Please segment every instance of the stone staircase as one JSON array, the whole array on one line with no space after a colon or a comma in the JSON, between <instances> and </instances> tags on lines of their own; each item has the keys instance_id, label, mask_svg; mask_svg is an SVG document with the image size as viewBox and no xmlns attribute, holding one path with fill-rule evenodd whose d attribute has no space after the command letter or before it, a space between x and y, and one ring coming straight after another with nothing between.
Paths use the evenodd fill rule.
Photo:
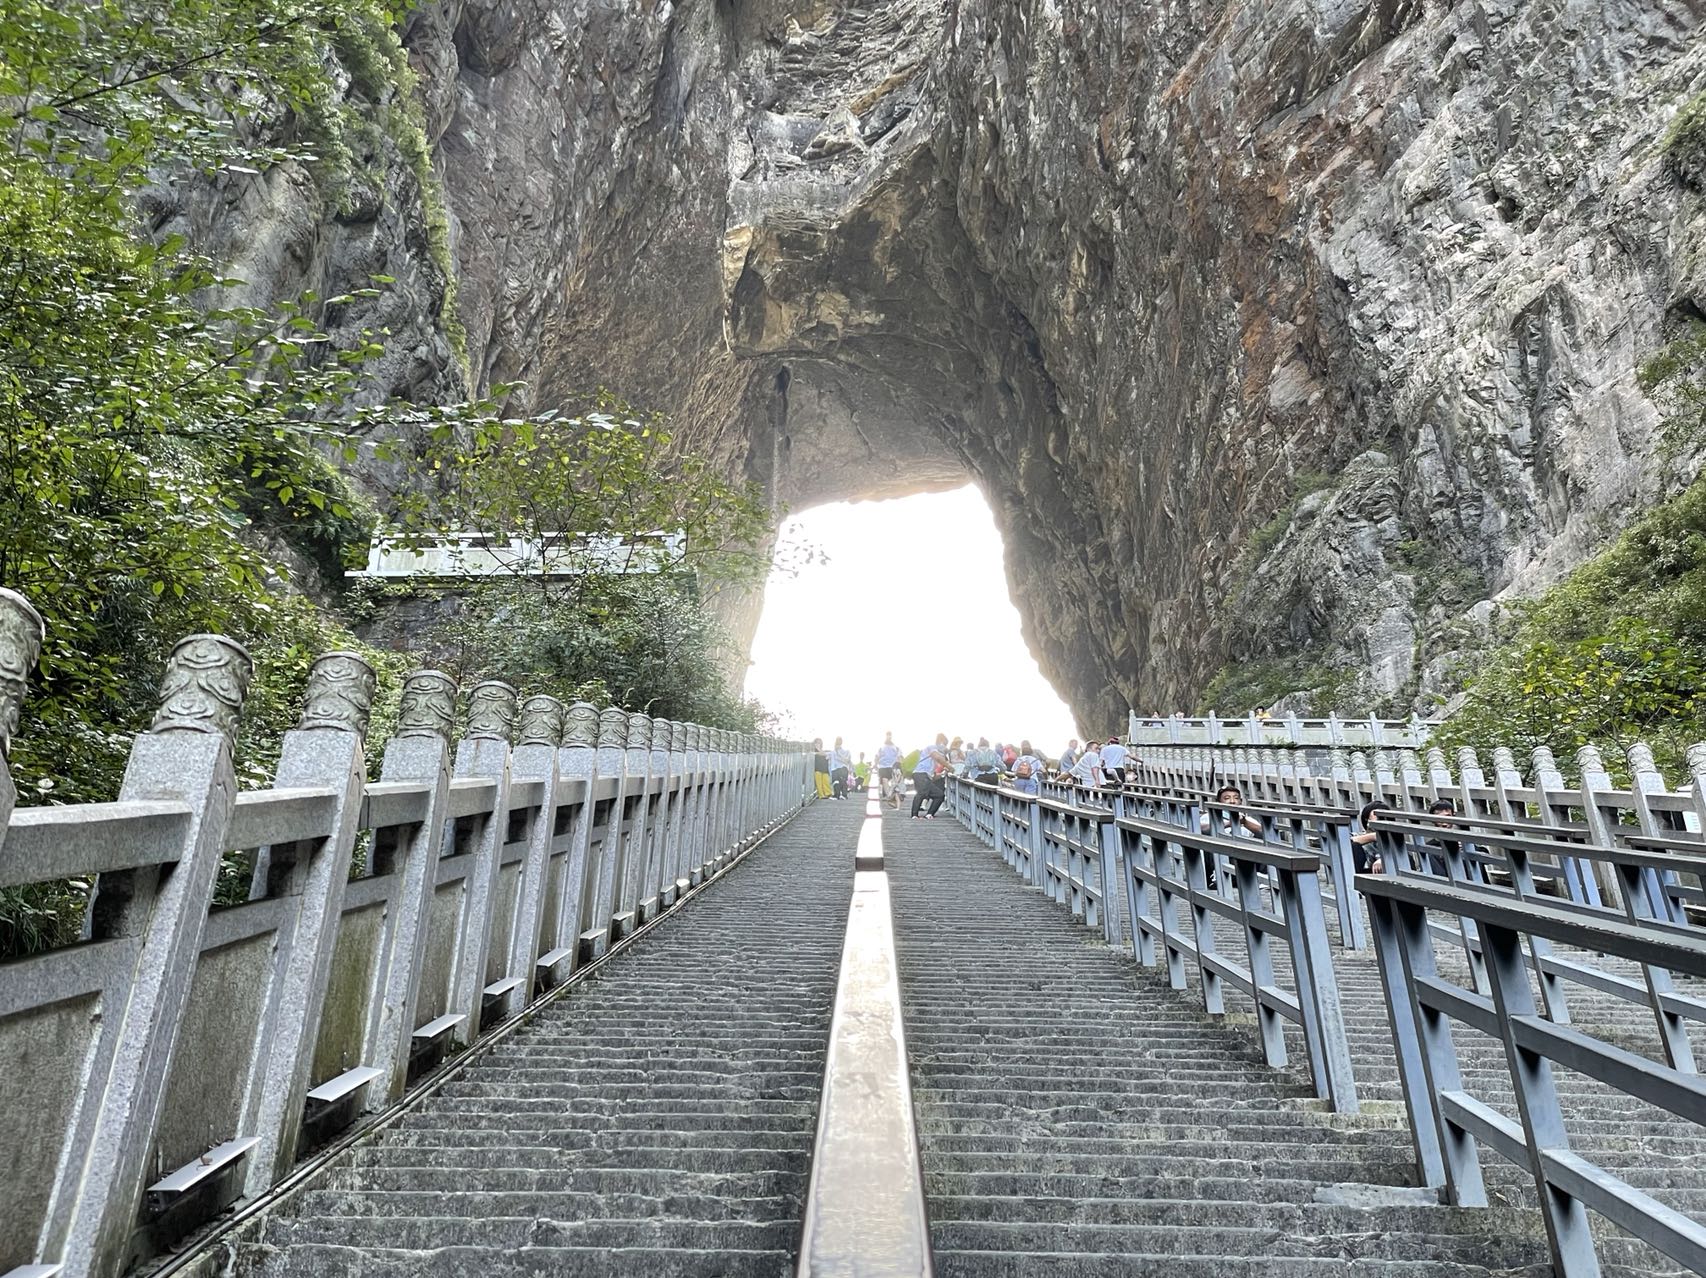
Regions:
<instances>
[{"instance_id":1,"label":"stone staircase","mask_svg":"<svg viewBox=\"0 0 1706 1278\"><path fill-rule=\"evenodd\" d=\"M1488 1209L1449 1209L1413 1185L1413 1157L1398 1090L1376 964L1371 955L1334 951L1364 1113L1334 1116L1315 1100L1301 1069L1270 1070L1260 1060L1249 1003L1228 994L1229 1017L1217 1020L1203 1013L1197 985L1179 993L1019 880L996 854L944 819L933 823L891 822L888 838L901 978L938 1272L943 1278L1167 1273L1171 1278L1383 1274L1439 1278L1551 1273L1527 1174L1486 1152L1487 1180L1498 1204ZM1583 1079L1564 1078L1578 1149L1675 1206L1698 1211L1706 1197L1706 1144L1698 1128L1667 1116L1637 1120L1638 1105ZM1668 1261L1608 1228L1601 1249L1608 1273L1651 1274L1674 1270ZM1466 1082L1491 1098L1507 1093L1501 1048L1462 1042ZM1637 1039L1642 1010L1609 998L1577 996L1578 1023L1608 1020ZM1300 1035L1287 1040L1293 1062L1305 1059ZM1230 929L1219 947L1238 954ZM1274 961L1290 977L1282 946Z\"/></svg>"},{"instance_id":2,"label":"stone staircase","mask_svg":"<svg viewBox=\"0 0 1706 1278\"><path fill-rule=\"evenodd\" d=\"M951 820L916 822L884 814L906 1024L938 1274L945 1278L1165 1274L1172 1278L1320 1278L1362 1274L1422 1278L1540 1278L1551 1270L1527 1175L1485 1155L1493 1208L1449 1209L1413 1185L1413 1160L1373 957L1334 950L1364 1112L1336 1116L1315 1100L1302 1071L1303 1042L1288 1033L1294 1066L1276 1071L1261 1064L1249 1009L1229 992L1229 1017L1208 1018L1195 987L1178 992L1048 901ZM794 1269L861 804L817 804L720 882L377 1134L359 1143L269 1215L240 1229L199 1272L242 1278L621 1275L785 1278ZM1684 1212L1706 1212L1706 1145L1697 1129L1578 1078L1562 1077L1578 1149ZM1642 1008L1580 993L1572 1004L1577 1023L1651 1050ZM1617 1278L1672 1272L1675 1267L1608 1227L1600 1253ZM1505 1068L1497 1044L1462 1042L1468 1084L1499 1101Z\"/></svg>"},{"instance_id":3,"label":"stone staircase","mask_svg":"<svg viewBox=\"0 0 1706 1278\"><path fill-rule=\"evenodd\" d=\"M850 852L862 814L858 805L822 805L781 832L712 888L477 1061L377 1137L354 1146L322 1179L227 1248L238 1260L231 1272L275 1278L569 1275L778 1275L788 1270L798 1236L852 871Z\"/></svg>"}]
</instances>

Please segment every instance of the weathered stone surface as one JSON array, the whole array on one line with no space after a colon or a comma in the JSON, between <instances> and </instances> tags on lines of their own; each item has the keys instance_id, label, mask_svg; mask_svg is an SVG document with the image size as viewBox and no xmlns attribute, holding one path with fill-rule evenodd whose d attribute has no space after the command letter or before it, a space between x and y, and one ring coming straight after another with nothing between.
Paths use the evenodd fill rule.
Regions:
<instances>
[{"instance_id":1,"label":"weathered stone surface","mask_svg":"<svg viewBox=\"0 0 1706 1278\"><path fill-rule=\"evenodd\" d=\"M675 415L682 437L796 506L978 482L994 505L1027 638L1086 723L1116 721L1126 705L1182 704L1228 659L1299 654L1366 670L1369 692L1405 695L1445 678L1452 620L1484 618L1488 596L1535 589L1578 560L1662 485L1653 412L1633 372L1706 298L1703 200L1665 166L1659 138L1706 71L1702 0L1564 8L1529 0L1168 6L1092 0L740 0L450 0L413 16L407 42L423 77L447 195L474 380L529 383L513 407L557 404L569 391L606 384ZM328 294L379 269L403 287L338 322L393 327L385 389L432 395L452 386L416 204L402 178L377 191L367 220L329 219L282 173L225 185L172 214L211 227L259 289L312 283Z\"/></svg>"}]
</instances>

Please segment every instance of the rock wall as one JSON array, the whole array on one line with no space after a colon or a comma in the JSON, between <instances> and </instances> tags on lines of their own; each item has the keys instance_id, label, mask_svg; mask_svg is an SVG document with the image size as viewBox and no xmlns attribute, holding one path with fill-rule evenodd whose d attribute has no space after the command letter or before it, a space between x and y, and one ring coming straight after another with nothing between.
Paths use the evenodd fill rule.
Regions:
<instances>
[{"instance_id":1,"label":"rock wall","mask_svg":"<svg viewBox=\"0 0 1706 1278\"><path fill-rule=\"evenodd\" d=\"M1184 706L1226 662L1288 661L1302 689L1357 671L1360 695L1411 699L1437 687L1491 598L1532 591L1571 566L1673 478L1655 458L1656 412L1634 383L1639 364L1706 305L1706 201L1666 167L1662 137L1679 105L1706 89L1706 0L1490 0L1452 4L1414 0L1220 0L452 0L416 13L405 41L426 82L475 381L526 381L517 408L602 383L674 414L684 435L794 506L978 482L995 508L1028 640L1087 728L1122 721L1125 707ZM304 215L322 262L366 244L368 256L411 258L407 190L396 190L361 232ZM400 323L393 384L420 393L453 383L430 305Z\"/></svg>"}]
</instances>

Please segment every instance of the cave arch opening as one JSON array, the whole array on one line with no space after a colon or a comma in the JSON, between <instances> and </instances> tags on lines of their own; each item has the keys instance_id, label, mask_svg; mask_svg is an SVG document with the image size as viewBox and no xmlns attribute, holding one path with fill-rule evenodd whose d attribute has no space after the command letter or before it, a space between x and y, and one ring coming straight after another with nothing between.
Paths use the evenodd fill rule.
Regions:
<instances>
[{"instance_id":1,"label":"cave arch opening","mask_svg":"<svg viewBox=\"0 0 1706 1278\"><path fill-rule=\"evenodd\" d=\"M966 484L951 489L882 500L828 502L792 515L783 530L780 564L766 585L746 679L746 692L785 717L783 731L803 738L843 736L854 754L873 752L887 730L908 751L940 732L1014 741L1024 736L1052 754L1077 732L1072 713L1041 672L1026 642L1004 573L1002 540L993 513L979 488ZM814 552L802 560L796 551L804 545Z\"/></svg>"}]
</instances>

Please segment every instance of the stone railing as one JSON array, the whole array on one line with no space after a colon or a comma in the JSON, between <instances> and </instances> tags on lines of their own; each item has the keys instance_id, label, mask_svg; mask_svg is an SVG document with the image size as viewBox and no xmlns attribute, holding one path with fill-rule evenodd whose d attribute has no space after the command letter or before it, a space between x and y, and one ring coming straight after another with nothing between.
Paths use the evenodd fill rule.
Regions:
<instances>
[{"instance_id":1,"label":"stone railing","mask_svg":"<svg viewBox=\"0 0 1706 1278\"><path fill-rule=\"evenodd\" d=\"M1294 714L1263 717L1253 714L1240 718L1221 718L1212 714L1202 717L1139 715L1134 712L1128 718L1128 740L1135 745L1318 746L1322 747L1349 746L1422 748L1439 721L1411 717L1407 719L1342 719L1335 715L1324 718L1302 718Z\"/></svg>"},{"instance_id":2,"label":"stone railing","mask_svg":"<svg viewBox=\"0 0 1706 1278\"><path fill-rule=\"evenodd\" d=\"M406 678L396 731L370 784L363 741L376 677L357 654L330 652L312 666L298 727L286 734L273 788L239 793L230 751L252 671L249 656L232 640L203 634L182 641L170 656L153 725L135 739L117 802L16 810L10 774L0 766L0 888L76 877L92 884L81 943L0 965L0 1143L7 1155L0 1195L0 1273L115 1275L135 1256L166 1247L236 1199L261 1193L362 1114L391 1106L415 1080L661 915L809 800L811 756L798 745L558 701L487 681L468 690L463 738L453 741L459 689L446 674L421 670ZM42 634L40 618L19 595L0 590L0 765ZM253 868L245 902L214 907L220 864L237 850Z\"/></svg>"}]
</instances>

